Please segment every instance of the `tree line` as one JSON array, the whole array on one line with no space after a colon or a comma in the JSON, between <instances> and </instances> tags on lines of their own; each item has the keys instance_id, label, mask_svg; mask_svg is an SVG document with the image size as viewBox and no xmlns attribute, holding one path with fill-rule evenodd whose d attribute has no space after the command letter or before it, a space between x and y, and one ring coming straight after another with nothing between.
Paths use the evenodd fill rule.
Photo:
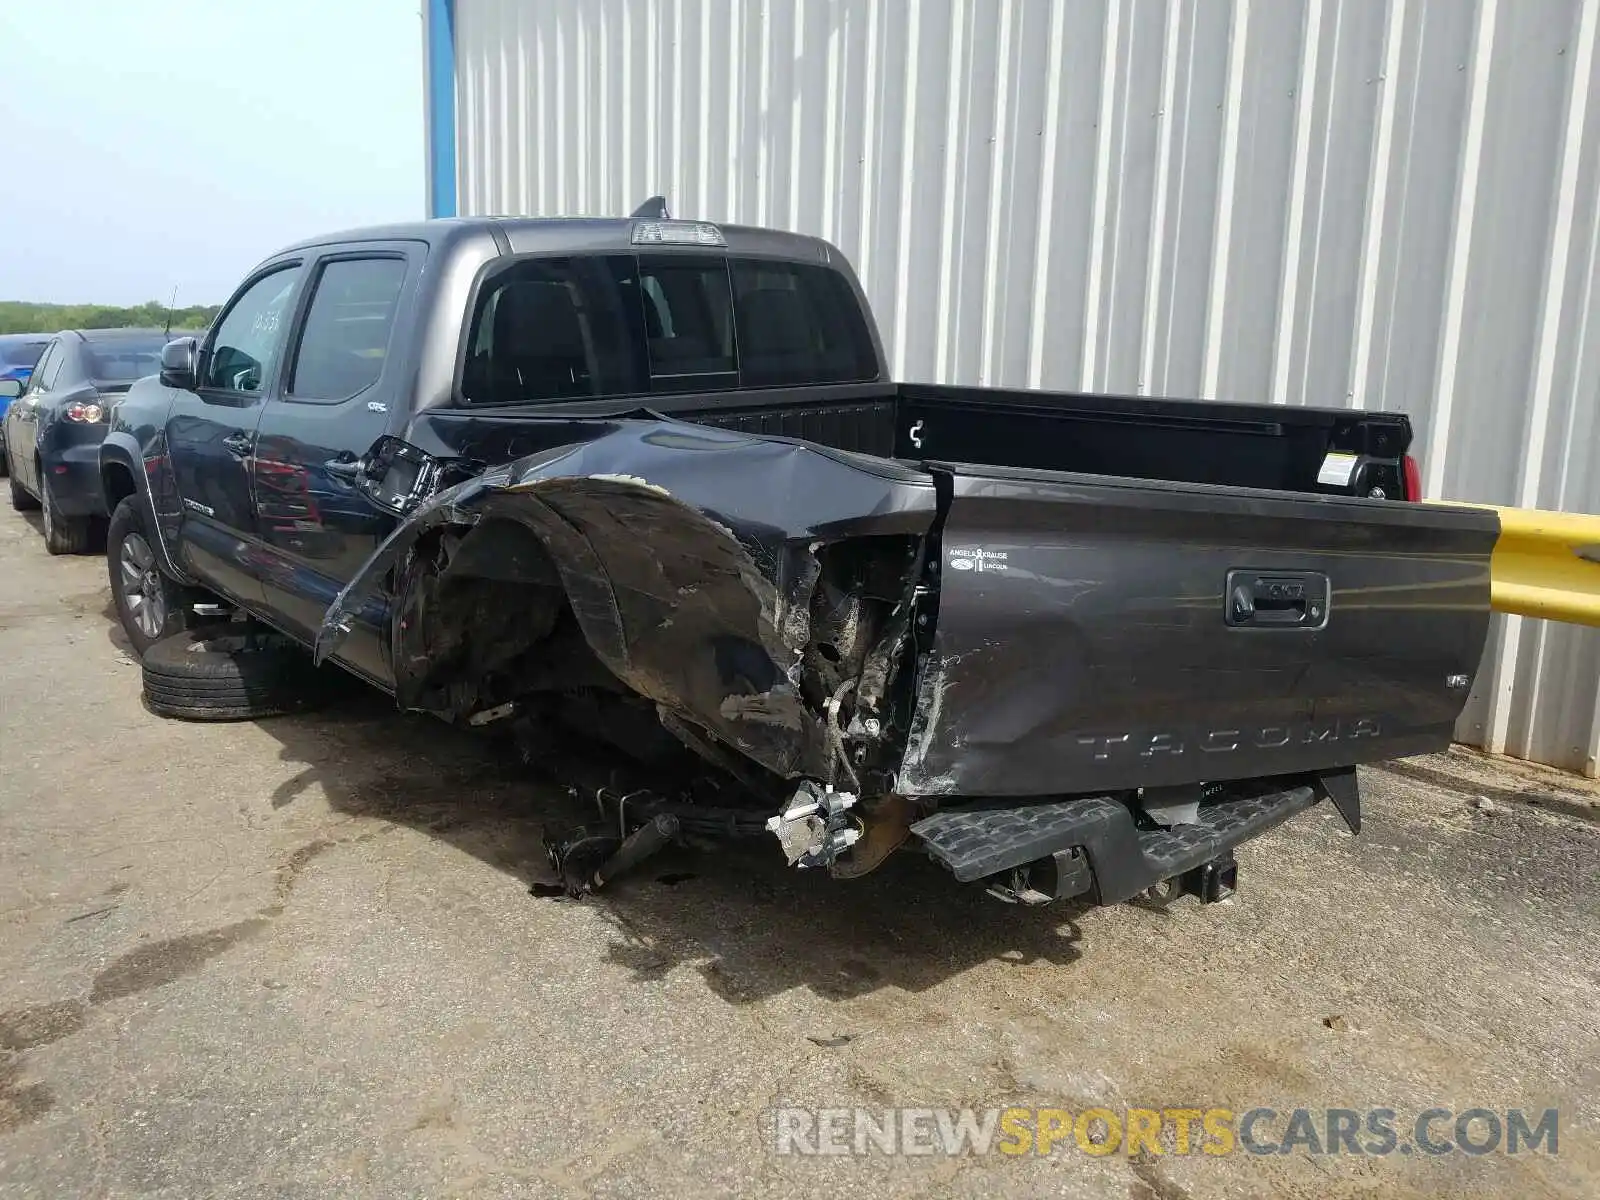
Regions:
<instances>
[{"instance_id":1,"label":"tree line","mask_svg":"<svg viewBox=\"0 0 1600 1200\"><path fill-rule=\"evenodd\" d=\"M91 304L50 304L19 301L0 301L0 334L21 333L54 333L63 329L101 329L146 327L163 328L168 325L169 310L163 302L153 300L135 306L127 307ZM221 306L194 305L171 310L171 328L189 330L204 328L214 319Z\"/></svg>"}]
</instances>

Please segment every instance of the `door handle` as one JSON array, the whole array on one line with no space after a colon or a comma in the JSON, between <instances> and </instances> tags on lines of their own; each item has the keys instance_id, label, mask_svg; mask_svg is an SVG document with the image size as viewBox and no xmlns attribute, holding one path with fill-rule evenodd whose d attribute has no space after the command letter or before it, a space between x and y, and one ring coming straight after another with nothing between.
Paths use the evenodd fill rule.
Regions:
<instances>
[{"instance_id":1,"label":"door handle","mask_svg":"<svg viewBox=\"0 0 1600 1200\"><path fill-rule=\"evenodd\" d=\"M250 454L253 443L253 437L249 434L240 431L229 435L222 440L222 444L236 457L245 457Z\"/></svg>"},{"instance_id":2,"label":"door handle","mask_svg":"<svg viewBox=\"0 0 1600 1200\"><path fill-rule=\"evenodd\" d=\"M1295 571L1290 572L1235 570L1228 573L1225 585L1225 623L1235 627L1319 629L1326 623L1330 594L1330 586L1326 575L1319 572Z\"/></svg>"}]
</instances>

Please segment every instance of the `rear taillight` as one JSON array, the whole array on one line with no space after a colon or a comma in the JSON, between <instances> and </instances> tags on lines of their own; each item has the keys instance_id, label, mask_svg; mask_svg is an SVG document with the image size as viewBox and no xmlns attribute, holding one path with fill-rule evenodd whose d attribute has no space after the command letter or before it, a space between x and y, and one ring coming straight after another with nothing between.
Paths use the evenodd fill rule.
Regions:
<instances>
[{"instance_id":1,"label":"rear taillight","mask_svg":"<svg viewBox=\"0 0 1600 1200\"><path fill-rule=\"evenodd\" d=\"M68 420L76 423L87 424L100 423L105 417L105 412L99 404L75 402L67 407L64 414Z\"/></svg>"},{"instance_id":2,"label":"rear taillight","mask_svg":"<svg viewBox=\"0 0 1600 1200\"><path fill-rule=\"evenodd\" d=\"M1420 466L1416 458L1408 454L1403 457L1403 480L1404 500L1412 502L1419 502L1422 498L1422 484Z\"/></svg>"}]
</instances>

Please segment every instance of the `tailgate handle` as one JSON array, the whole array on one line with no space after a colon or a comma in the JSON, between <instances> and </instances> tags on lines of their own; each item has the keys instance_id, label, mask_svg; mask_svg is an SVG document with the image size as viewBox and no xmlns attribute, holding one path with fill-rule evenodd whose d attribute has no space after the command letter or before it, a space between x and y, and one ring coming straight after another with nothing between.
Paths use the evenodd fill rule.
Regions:
<instances>
[{"instance_id":1,"label":"tailgate handle","mask_svg":"<svg viewBox=\"0 0 1600 1200\"><path fill-rule=\"evenodd\" d=\"M1232 627L1294 629L1315 629L1323 627L1327 621L1329 588L1326 576L1315 572L1267 572L1237 569L1228 573L1225 596L1225 622Z\"/></svg>"}]
</instances>

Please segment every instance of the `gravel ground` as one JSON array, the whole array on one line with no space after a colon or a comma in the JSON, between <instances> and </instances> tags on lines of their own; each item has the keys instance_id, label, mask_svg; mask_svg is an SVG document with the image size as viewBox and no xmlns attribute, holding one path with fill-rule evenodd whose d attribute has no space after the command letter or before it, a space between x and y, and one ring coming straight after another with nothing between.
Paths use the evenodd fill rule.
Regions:
<instances>
[{"instance_id":1,"label":"gravel ground","mask_svg":"<svg viewBox=\"0 0 1600 1200\"><path fill-rule=\"evenodd\" d=\"M474 741L371 695L314 717L211 726L162 721L141 709L137 668L110 614L102 560L47 558L34 521L5 513L0 534L0 1193L73 1196L728 1195L1051 1195L1150 1198L1600 1194L1597 1006L1600 831L1582 783L1457 752L1364 772L1367 830L1355 840L1321 807L1241 851L1241 893L1225 905L1019 910L986 899L910 855L851 885L784 871L775 851L664 857L601 900L573 904L529 894L542 872L541 827L564 803ZM1051 1155L797 1157L773 1153L775 1105L954 1106L1320 1108L1560 1108L1559 1154L1093 1156L1068 1147Z\"/></svg>"}]
</instances>

